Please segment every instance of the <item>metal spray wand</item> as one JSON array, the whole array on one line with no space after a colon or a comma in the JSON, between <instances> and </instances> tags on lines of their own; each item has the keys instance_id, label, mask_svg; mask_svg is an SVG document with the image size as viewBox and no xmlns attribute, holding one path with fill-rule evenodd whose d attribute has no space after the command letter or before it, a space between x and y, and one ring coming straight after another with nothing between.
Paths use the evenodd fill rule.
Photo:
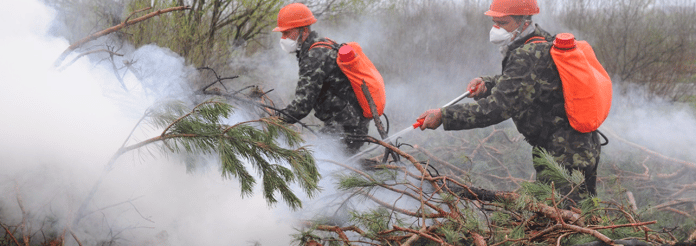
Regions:
<instances>
[{"instance_id":1,"label":"metal spray wand","mask_svg":"<svg viewBox=\"0 0 696 246\"><path fill-rule=\"evenodd\" d=\"M388 142L410 131L419 127L423 124L425 119L420 119L414 124L410 127L408 127L391 136L384 139L381 141ZM471 92L472 91L467 91L451 101L441 107L445 107L450 106L458 102L468 96ZM374 145L348 158L348 160L351 160L360 156L379 147L381 145Z\"/></svg>"}]
</instances>

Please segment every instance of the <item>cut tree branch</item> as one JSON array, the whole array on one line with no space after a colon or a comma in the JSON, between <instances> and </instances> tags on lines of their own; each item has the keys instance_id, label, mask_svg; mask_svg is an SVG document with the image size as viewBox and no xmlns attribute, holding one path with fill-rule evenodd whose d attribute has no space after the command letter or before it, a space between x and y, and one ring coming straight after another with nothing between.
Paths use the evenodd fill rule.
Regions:
<instances>
[{"instance_id":1,"label":"cut tree branch","mask_svg":"<svg viewBox=\"0 0 696 246\"><path fill-rule=\"evenodd\" d=\"M345 233L345 231L353 231L361 235L365 234L362 230L357 227L353 226L345 227L332 226L322 225L318 225L315 230L328 231L333 232L339 235L339 237L346 245L350 245L350 240Z\"/></svg>"},{"instance_id":2,"label":"cut tree branch","mask_svg":"<svg viewBox=\"0 0 696 246\"><path fill-rule=\"evenodd\" d=\"M420 230L416 230L408 228L401 227L394 225L393 228L400 231L408 232L421 237L427 238L432 241L435 242L439 243L439 245L452 245L450 244L449 244L443 240L438 238L436 238L426 232L426 227L424 227Z\"/></svg>"}]
</instances>

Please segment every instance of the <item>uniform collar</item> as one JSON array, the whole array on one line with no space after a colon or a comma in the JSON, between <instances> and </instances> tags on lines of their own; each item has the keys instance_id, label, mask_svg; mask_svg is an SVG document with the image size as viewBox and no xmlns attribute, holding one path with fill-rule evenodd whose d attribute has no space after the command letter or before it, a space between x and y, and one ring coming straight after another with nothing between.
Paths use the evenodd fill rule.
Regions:
<instances>
[{"instance_id":1,"label":"uniform collar","mask_svg":"<svg viewBox=\"0 0 696 246\"><path fill-rule=\"evenodd\" d=\"M300 47L300 51L297 54L298 59L303 55L307 53L312 44L313 44L318 41L319 41L318 34L317 35L316 31L310 31L309 35L301 45Z\"/></svg>"},{"instance_id":2,"label":"uniform collar","mask_svg":"<svg viewBox=\"0 0 696 246\"><path fill-rule=\"evenodd\" d=\"M506 53L508 56L510 52L522 46L526 43L528 39L535 36L539 36L544 37L547 41L551 41L552 37L549 33L544 30L540 28L538 24L534 24L534 31L522 37L517 39L510 44Z\"/></svg>"}]
</instances>

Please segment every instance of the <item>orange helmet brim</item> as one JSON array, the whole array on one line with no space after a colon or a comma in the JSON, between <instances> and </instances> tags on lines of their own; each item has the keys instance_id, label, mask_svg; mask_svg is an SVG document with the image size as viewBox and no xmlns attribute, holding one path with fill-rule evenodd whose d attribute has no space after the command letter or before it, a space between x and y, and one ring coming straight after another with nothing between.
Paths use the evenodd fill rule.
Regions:
<instances>
[{"instance_id":1,"label":"orange helmet brim","mask_svg":"<svg viewBox=\"0 0 696 246\"><path fill-rule=\"evenodd\" d=\"M271 31L276 32L281 32L285 31L289 29L291 29L291 27L276 27Z\"/></svg>"},{"instance_id":2,"label":"orange helmet brim","mask_svg":"<svg viewBox=\"0 0 696 246\"><path fill-rule=\"evenodd\" d=\"M484 13L484 14L488 16L495 17L503 17L509 15L507 14L495 11L489 10Z\"/></svg>"}]
</instances>

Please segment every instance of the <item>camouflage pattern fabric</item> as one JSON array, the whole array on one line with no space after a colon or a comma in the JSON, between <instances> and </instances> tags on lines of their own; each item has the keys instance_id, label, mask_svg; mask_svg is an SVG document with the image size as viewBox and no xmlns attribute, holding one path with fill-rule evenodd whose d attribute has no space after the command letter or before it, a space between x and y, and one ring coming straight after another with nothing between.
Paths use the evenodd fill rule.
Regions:
<instances>
[{"instance_id":1,"label":"camouflage pattern fabric","mask_svg":"<svg viewBox=\"0 0 696 246\"><path fill-rule=\"evenodd\" d=\"M335 134L356 134L367 135L369 119L365 118L349 80L343 73L336 63L337 51L327 47L319 46L309 49L313 43L327 40L323 38L318 38L318 34L312 30L307 39L303 42L297 55L299 66L299 76L294 99L283 111L294 118L282 117L281 119L291 124L306 117L313 109L315 117L325 123L320 132ZM357 151L363 143L344 140L350 151Z\"/></svg>"},{"instance_id":2,"label":"camouflage pattern fabric","mask_svg":"<svg viewBox=\"0 0 696 246\"><path fill-rule=\"evenodd\" d=\"M596 195L596 172L599 161L599 157L601 152L599 140L599 136L596 132L586 133L581 133L571 128L567 129L559 129L553 133L549 143L542 146L535 146L546 149L554 158L556 162L562 164L568 171L579 170L585 177L585 182L572 193L569 196L572 200L577 201L587 198L591 195ZM572 188L568 182L560 182L556 181L554 184L556 188L561 194L565 195L571 192ZM538 180L545 183L550 183L551 179L542 175L536 175ZM538 174L544 170L545 166L541 166L533 165Z\"/></svg>"},{"instance_id":3,"label":"camouflage pattern fabric","mask_svg":"<svg viewBox=\"0 0 696 246\"><path fill-rule=\"evenodd\" d=\"M546 149L558 163L570 170L581 170L585 175L585 184L570 196L576 201L595 194L596 168L599 160L600 146L597 132L585 133L578 132L571 127L565 112L562 85L557 69L550 54L552 42L524 44L532 36L542 36L548 41L552 41L553 37L537 25L533 33L512 43L503 61L503 74L489 77L482 77L489 89L487 93L476 99L476 103L460 104L442 108L444 130L455 130L487 127L511 118L519 131L532 146ZM570 191L569 186L562 184L554 184L564 193ZM545 177L539 177L540 168L536 166L537 172L537 180L544 182L549 180Z\"/></svg>"}]
</instances>

